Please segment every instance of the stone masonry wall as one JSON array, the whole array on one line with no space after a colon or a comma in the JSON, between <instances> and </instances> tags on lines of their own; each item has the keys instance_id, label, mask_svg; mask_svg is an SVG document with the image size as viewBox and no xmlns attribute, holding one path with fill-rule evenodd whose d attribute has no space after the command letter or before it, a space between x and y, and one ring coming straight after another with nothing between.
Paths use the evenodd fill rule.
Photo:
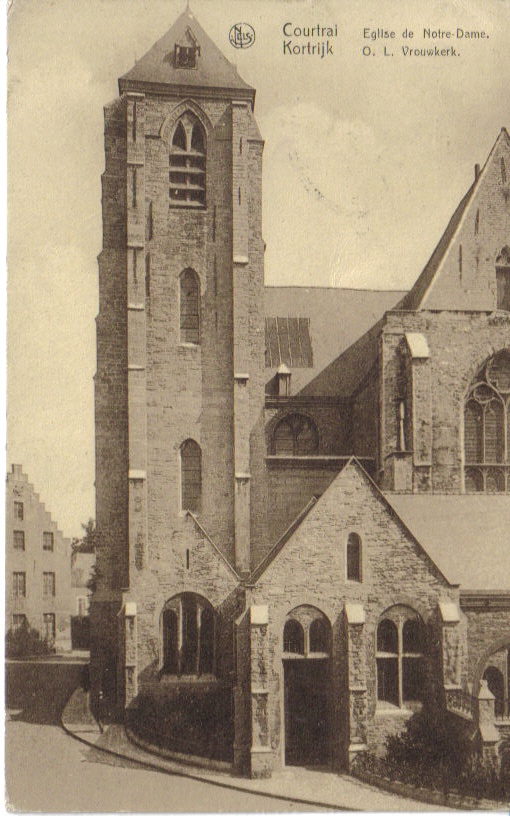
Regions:
<instances>
[{"instance_id":1,"label":"stone masonry wall","mask_svg":"<svg viewBox=\"0 0 510 816\"><path fill-rule=\"evenodd\" d=\"M362 604L365 616L361 638L365 650L366 670L366 718L364 726L367 741L373 748L383 739L386 725L391 730L396 719L376 711L375 635L377 624L383 611L396 603L413 607L426 623L434 621L437 604L440 599L457 599L458 591L447 583L423 551L409 536L382 498L355 464L346 466L302 523L282 550L257 581L252 591L253 603L269 605L271 739L275 767L282 765L284 749L280 719L283 705L282 634L286 614L301 603L317 606L329 617L333 632L333 669L339 695L348 670L345 650L344 609L346 603ZM349 532L357 532L362 539L363 581L346 581L346 544ZM337 710L331 727L341 729L345 712ZM345 753L332 758L335 763L346 765ZM337 745L337 752L345 751L345 746Z\"/></svg>"},{"instance_id":2,"label":"stone masonry wall","mask_svg":"<svg viewBox=\"0 0 510 816\"><path fill-rule=\"evenodd\" d=\"M463 493L463 415L465 395L476 373L487 359L501 349L510 347L510 314L502 312L393 312L387 313L383 335L383 379L381 433L381 460L398 448L398 404L396 398L400 393L399 379L401 375L401 350L405 332L420 332L426 337L431 356L424 363L430 370L429 404L422 393L420 405L415 405L414 422L422 424L421 433L425 433L425 425L432 423L431 444L431 478L424 488L432 492ZM415 472L415 491L422 489Z\"/></svg>"}]
</instances>

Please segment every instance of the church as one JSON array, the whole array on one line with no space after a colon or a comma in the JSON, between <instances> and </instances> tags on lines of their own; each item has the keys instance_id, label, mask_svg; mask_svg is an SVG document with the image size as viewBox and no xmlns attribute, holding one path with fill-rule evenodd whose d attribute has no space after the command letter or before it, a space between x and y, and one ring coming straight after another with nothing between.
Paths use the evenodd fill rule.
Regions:
<instances>
[{"instance_id":1,"label":"church","mask_svg":"<svg viewBox=\"0 0 510 816\"><path fill-rule=\"evenodd\" d=\"M255 90L243 80L187 9L169 30L119 81L119 95L104 111L105 168L102 177L103 244L99 259L99 302L95 388L96 440L97 584L91 608L91 691L112 717L139 717L145 739L182 753L220 758L241 774L265 776L286 765L319 765L347 771L362 751L382 751L388 734L399 733L433 687L448 716L462 719L482 751L495 757L510 731L510 227L510 137L503 127L485 163L466 182L467 190L413 288L403 293L264 285L264 245L261 216L263 139L254 117Z\"/></svg>"}]
</instances>

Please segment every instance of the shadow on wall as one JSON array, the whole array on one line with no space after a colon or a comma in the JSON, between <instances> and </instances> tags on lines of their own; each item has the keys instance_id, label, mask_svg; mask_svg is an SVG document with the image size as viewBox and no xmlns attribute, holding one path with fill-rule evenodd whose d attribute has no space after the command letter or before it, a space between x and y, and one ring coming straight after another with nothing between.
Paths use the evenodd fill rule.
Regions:
<instances>
[{"instance_id":1,"label":"shadow on wall","mask_svg":"<svg viewBox=\"0 0 510 816\"><path fill-rule=\"evenodd\" d=\"M140 694L126 713L126 724L136 735L158 747L171 751L223 761L231 762L233 758L233 727L232 690L230 686L217 683L199 683L182 681L165 687L157 697Z\"/></svg>"}]
</instances>

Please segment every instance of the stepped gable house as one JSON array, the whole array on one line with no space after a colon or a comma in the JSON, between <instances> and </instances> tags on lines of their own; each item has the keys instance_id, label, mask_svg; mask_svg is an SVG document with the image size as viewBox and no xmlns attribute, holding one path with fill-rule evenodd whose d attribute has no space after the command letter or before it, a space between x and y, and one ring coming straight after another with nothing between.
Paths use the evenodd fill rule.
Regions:
<instances>
[{"instance_id":1,"label":"stepped gable house","mask_svg":"<svg viewBox=\"0 0 510 816\"><path fill-rule=\"evenodd\" d=\"M96 417L98 580L92 606L91 652L93 687L112 716L150 710L144 726L181 752L219 754L243 774L266 775L284 764L324 764L347 769L360 751L381 748L388 734L400 730L433 686L450 717L461 717L483 750L494 754L509 723L510 531L510 138L503 128L413 288L407 293L264 287L264 249L261 215L263 141L254 117L255 95L187 9L166 35L119 80L119 97L105 107L105 169L102 177L103 245L99 260L100 307L97 322Z\"/></svg>"},{"instance_id":2,"label":"stepped gable house","mask_svg":"<svg viewBox=\"0 0 510 816\"><path fill-rule=\"evenodd\" d=\"M71 541L65 538L19 464L13 464L6 477L5 552L5 607L6 629L15 631L25 626L33 627L58 652L71 649L71 625L72 603L71 576Z\"/></svg>"}]
</instances>

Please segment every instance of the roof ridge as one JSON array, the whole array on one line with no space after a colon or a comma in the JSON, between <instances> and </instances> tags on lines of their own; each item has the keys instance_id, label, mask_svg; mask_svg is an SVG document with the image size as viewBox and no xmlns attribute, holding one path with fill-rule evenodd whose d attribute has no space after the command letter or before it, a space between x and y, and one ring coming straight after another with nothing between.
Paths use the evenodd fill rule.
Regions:
<instances>
[{"instance_id":1,"label":"roof ridge","mask_svg":"<svg viewBox=\"0 0 510 816\"><path fill-rule=\"evenodd\" d=\"M506 127L502 127L481 169L477 169L475 178L457 206L425 266L412 287L395 309L411 310L416 311L425 301L440 271L448 251L461 225L469 204L480 184L483 176L497 147L502 139L510 140Z\"/></svg>"}]
</instances>

